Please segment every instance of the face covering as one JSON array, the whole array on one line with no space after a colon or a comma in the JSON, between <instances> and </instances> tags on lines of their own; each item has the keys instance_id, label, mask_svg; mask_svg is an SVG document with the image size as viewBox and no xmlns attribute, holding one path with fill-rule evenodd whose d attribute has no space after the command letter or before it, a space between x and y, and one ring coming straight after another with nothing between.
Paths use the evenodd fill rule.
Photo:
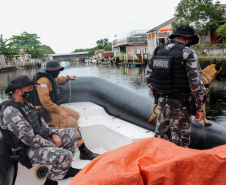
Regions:
<instances>
[{"instance_id":1,"label":"face covering","mask_svg":"<svg viewBox=\"0 0 226 185\"><path fill-rule=\"evenodd\" d=\"M60 72L61 71L45 71L48 73L54 78L57 78Z\"/></svg>"},{"instance_id":2,"label":"face covering","mask_svg":"<svg viewBox=\"0 0 226 185\"><path fill-rule=\"evenodd\" d=\"M33 94L33 90L31 91L24 92L21 90L23 93L21 97L25 100L31 103L32 101Z\"/></svg>"}]
</instances>

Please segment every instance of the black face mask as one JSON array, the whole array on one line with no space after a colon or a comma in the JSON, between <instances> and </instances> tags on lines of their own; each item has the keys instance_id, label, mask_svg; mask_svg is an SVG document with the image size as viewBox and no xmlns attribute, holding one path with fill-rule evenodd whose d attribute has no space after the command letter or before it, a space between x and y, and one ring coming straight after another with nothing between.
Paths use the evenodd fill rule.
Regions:
<instances>
[{"instance_id":1,"label":"black face mask","mask_svg":"<svg viewBox=\"0 0 226 185\"><path fill-rule=\"evenodd\" d=\"M54 78L57 78L60 72L61 71L45 71L48 73Z\"/></svg>"},{"instance_id":2,"label":"black face mask","mask_svg":"<svg viewBox=\"0 0 226 185\"><path fill-rule=\"evenodd\" d=\"M32 101L33 94L33 90L31 91L24 92L21 90L23 93L21 97L25 100L31 103Z\"/></svg>"}]
</instances>

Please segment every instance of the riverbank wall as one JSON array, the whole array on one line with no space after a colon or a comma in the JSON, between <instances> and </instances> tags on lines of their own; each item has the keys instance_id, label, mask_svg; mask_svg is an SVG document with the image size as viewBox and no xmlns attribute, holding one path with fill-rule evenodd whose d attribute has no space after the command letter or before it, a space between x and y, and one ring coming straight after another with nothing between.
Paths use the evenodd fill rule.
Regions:
<instances>
[{"instance_id":1,"label":"riverbank wall","mask_svg":"<svg viewBox=\"0 0 226 185\"><path fill-rule=\"evenodd\" d=\"M196 52L198 56L198 58L203 59L209 59L211 60L215 58L218 60L222 60L226 61L226 47L220 47L222 48L218 47L214 48L202 47L204 48L196 48L194 49Z\"/></svg>"}]
</instances>

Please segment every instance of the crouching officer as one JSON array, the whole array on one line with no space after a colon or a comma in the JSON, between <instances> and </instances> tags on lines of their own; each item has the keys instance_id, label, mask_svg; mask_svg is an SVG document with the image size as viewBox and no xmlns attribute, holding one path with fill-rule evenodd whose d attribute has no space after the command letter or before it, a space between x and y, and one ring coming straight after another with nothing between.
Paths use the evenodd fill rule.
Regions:
<instances>
[{"instance_id":1,"label":"crouching officer","mask_svg":"<svg viewBox=\"0 0 226 185\"><path fill-rule=\"evenodd\" d=\"M204 105L206 94L202 79L202 72L195 51L188 47L199 42L199 38L194 34L194 30L188 26L181 26L177 28L175 33L169 36L169 40L164 44L160 45L156 48L152 57L147 67L145 72L147 84L151 90L155 92L155 96L158 102L157 119L157 124L155 133L155 137L163 138L183 147L189 147L191 131L191 113L189 110L189 105L190 93L193 98L196 110L196 115L195 120L199 121L203 118Z\"/></svg>"},{"instance_id":2,"label":"crouching officer","mask_svg":"<svg viewBox=\"0 0 226 185\"><path fill-rule=\"evenodd\" d=\"M77 122L80 116L79 113L67 107L59 106L62 102L62 98L61 89L58 84L62 84L70 80L75 80L75 75L69 76L62 76L58 77L59 73L65 69L56 61L48 61L44 72L38 72L34 78L34 81L40 84L34 88L34 95L33 104L36 108L41 114L43 118L48 125L54 125L61 129L62 128L69 128L71 127L77 129L77 146L80 152L80 159L85 160L91 160L99 155L92 152L88 149L84 143L84 141L81 136L81 133L78 127L78 123Z\"/></svg>"},{"instance_id":3,"label":"crouching officer","mask_svg":"<svg viewBox=\"0 0 226 185\"><path fill-rule=\"evenodd\" d=\"M10 158L19 160L21 164L31 169L33 163L47 164L52 166L44 185L53 185L58 184L58 180L64 179L76 175L80 170L71 167L72 159L75 153L77 136L76 130L72 128L62 129L51 128L39 119L36 110L32 104L28 102L32 95L33 89L33 85L38 83L32 82L26 74L13 79L4 93L10 93L8 99L0 104L1 109L0 110L0 128L2 133L5 138L6 143L12 150L13 154Z\"/></svg>"}]
</instances>

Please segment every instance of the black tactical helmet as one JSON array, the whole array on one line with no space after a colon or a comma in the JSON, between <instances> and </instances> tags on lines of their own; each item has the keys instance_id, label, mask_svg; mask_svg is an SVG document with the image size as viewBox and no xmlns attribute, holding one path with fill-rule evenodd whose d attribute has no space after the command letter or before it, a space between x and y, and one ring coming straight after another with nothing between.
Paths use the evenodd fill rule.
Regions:
<instances>
[{"instance_id":1,"label":"black tactical helmet","mask_svg":"<svg viewBox=\"0 0 226 185\"><path fill-rule=\"evenodd\" d=\"M46 63L46 66L45 71L48 71L46 70L51 71L59 71L57 70L63 71L64 69L64 67L61 67L59 63L60 62L54 61L50 61Z\"/></svg>"},{"instance_id":2,"label":"black tactical helmet","mask_svg":"<svg viewBox=\"0 0 226 185\"><path fill-rule=\"evenodd\" d=\"M15 78L15 79L11 81L8 87L5 92L6 94L10 92L11 91L15 91L13 90L19 89L26 86L31 85L39 84L35 82L30 80L30 78L26 75L22 75Z\"/></svg>"},{"instance_id":3,"label":"black tactical helmet","mask_svg":"<svg viewBox=\"0 0 226 185\"><path fill-rule=\"evenodd\" d=\"M197 35L195 35L193 28L189 27L191 26L184 25L183 26L179 26L176 30L175 33L172 34L168 37L171 39L172 39L176 36L191 37L192 37L192 42L188 44L192 45L197 44L199 41L199 39Z\"/></svg>"}]
</instances>

